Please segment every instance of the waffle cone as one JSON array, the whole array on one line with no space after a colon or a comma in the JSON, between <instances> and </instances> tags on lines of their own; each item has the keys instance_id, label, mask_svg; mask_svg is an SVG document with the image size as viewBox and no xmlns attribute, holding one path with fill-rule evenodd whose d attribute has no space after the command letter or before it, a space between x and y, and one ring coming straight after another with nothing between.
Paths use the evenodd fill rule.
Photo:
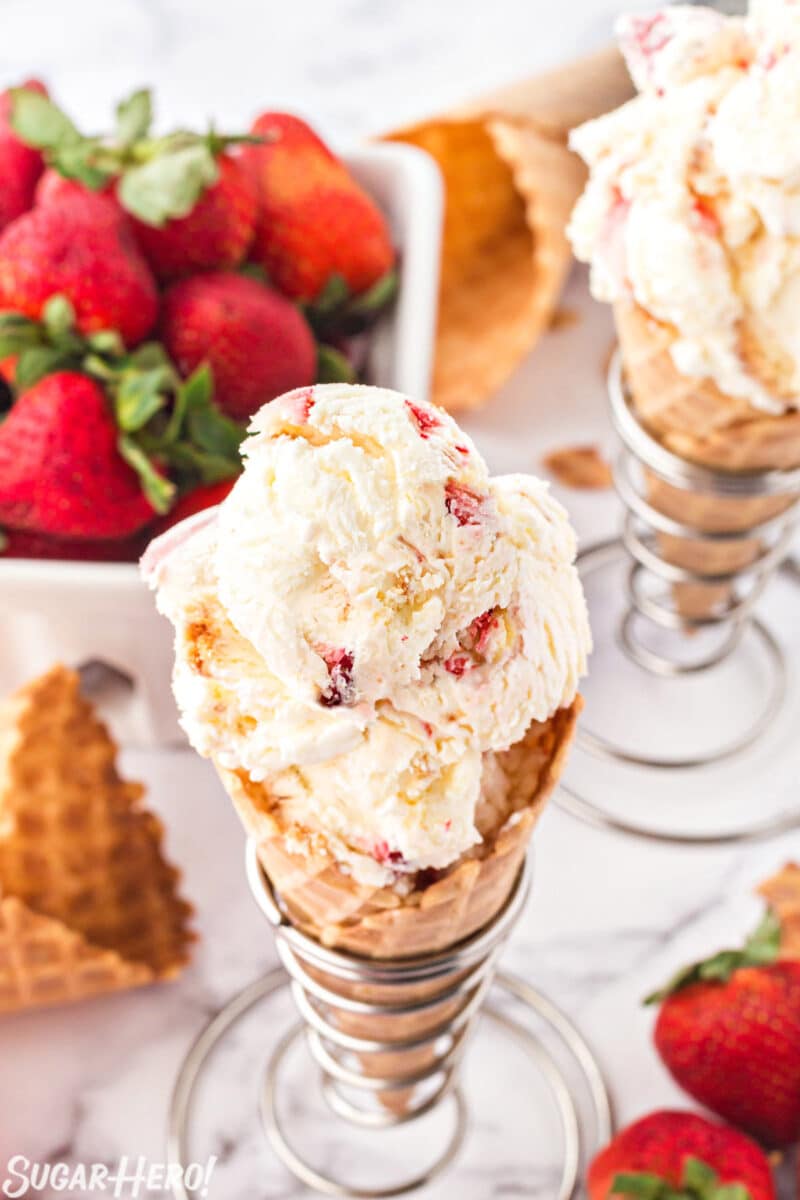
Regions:
<instances>
[{"instance_id":1,"label":"waffle cone","mask_svg":"<svg viewBox=\"0 0 800 1200\"><path fill-rule=\"evenodd\" d=\"M487 836L474 857L467 857L431 881L419 884L410 894L401 897L392 888L365 888L329 862L302 857L289 848L276 832L263 785L254 785L241 773L219 771L249 835L256 839L260 860L295 926L324 945L372 959L403 959L451 948L488 924L499 912L511 894L537 820L562 771L581 704L579 697L570 708L557 712L548 722L532 724L523 740L498 757L507 780L509 805L497 827ZM423 1037L455 1015L462 1001L452 998L417 1014L383 1016L337 1012L337 1025L347 1035L381 1041ZM442 980L399 988L341 981L313 968L307 968L321 984L347 998L375 1003L406 1003L433 999L443 986ZM426 1068L434 1059L435 1049L428 1045L408 1050L371 1052L360 1057L363 1074L395 1081ZM415 1088L390 1087L377 1093L382 1106L398 1114L406 1110ZM451 985L461 977L456 974L445 981Z\"/></svg>"},{"instance_id":2,"label":"waffle cone","mask_svg":"<svg viewBox=\"0 0 800 1200\"><path fill-rule=\"evenodd\" d=\"M562 141L538 128L531 120L491 112L475 116L433 120L393 134L392 139L412 144L430 153L440 167L445 185L445 215L437 332L431 399L453 412L481 406L523 359L551 319L572 260L564 229L586 178L582 166Z\"/></svg>"},{"instance_id":3,"label":"waffle cone","mask_svg":"<svg viewBox=\"0 0 800 1200\"><path fill-rule=\"evenodd\" d=\"M0 711L0 1011L32 1003L53 1003L175 976L186 962L192 937L187 928L191 908L177 895L178 872L163 858L161 823L142 804L143 786L122 779L116 771L116 746L80 691L77 674L58 666L16 693Z\"/></svg>"},{"instance_id":4,"label":"waffle cone","mask_svg":"<svg viewBox=\"0 0 800 1200\"><path fill-rule=\"evenodd\" d=\"M552 318L572 259L565 233L567 222L586 179L583 164L567 148L568 131L582 122L619 106L633 94L632 84L618 51L605 50L533 78L515 83L445 115L391 133L389 139L413 144L431 154L441 169L445 186L445 216L437 339L432 389L432 399L452 411L482 406L527 355Z\"/></svg>"},{"instance_id":5,"label":"waffle cone","mask_svg":"<svg viewBox=\"0 0 800 1200\"><path fill-rule=\"evenodd\" d=\"M217 768L249 836L256 841L259 859L295 926L325 946L369 958L401 958L440 951L467 937L488 923L506 901L517 875L533 828L560 774L573 733L579 705L578 700L568 709L559 710L548 722L532 724L524 739L499 756L510 786L513 816L477 848L450 868L403 896L392 888L361 885L328 858L316 853L301 854L294 848L297 840L281 832L266 784L253 783L244 772Z\"/></svg>"},{"instance_id":6,"label":"waffle cone","mask_svg":"<svg viewBox=\"0 0 800 1200\"><path fill-rule=\"evenodd\" d=\"M713 382L680 375L669 352L674 336L670 328L654 320L634 303L615 306L615 318L628 386L635 411L647 429L670 451L684 459L715 470L735 473L800 467L800 411L772 416L754 408L744 400L726 395ZM744 536L749 528L778 515L794 503L794 497L712 497L677 489L649 472L647 478L648 497L654 508L672 518L711 533L743 533L742 537L723 542L658 534L659 545L664 558L674 565L709 575L737 571L755 562L764 547L758 536ZM708 616L731 598L730 584L678 583L673 589L678 610L688 618Z\"/></svg>"}]
</instances>

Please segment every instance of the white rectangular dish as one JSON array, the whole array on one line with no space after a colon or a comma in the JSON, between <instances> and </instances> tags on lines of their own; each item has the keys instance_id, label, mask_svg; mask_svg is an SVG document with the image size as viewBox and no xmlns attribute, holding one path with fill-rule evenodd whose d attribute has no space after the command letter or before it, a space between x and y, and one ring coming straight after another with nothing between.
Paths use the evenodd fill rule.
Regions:
<instances>
[{"instance_id":1,"label":"white rectangular dish","mask_svg":"<svg viewBox=\"0 0 800 1200\"><path fill-rule=\"evenodd\" d=\"M167 621L160 617L135 565L0 559L0 618L3 627L0 654L0 692L5 693L58 661L81 668L96 661L119 671L120 686L104 689L105 710L119 739L130 745L166 745L182 738L170 689L172 631ZM424 399L429 391L436 323L443 201L441 178L431 158L410 146L370 145L344 157L354 174L387 215L400 256L400 289L391 313L376 327L368 358L369 381Z\"/></svg>"}]
</instances>

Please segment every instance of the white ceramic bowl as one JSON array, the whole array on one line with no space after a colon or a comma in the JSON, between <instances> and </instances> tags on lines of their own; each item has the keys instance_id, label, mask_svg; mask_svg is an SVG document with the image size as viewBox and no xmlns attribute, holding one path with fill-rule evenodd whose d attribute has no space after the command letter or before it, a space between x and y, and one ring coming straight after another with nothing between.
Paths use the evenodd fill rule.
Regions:
<instances>
[{"instance_id":1,"label":"white ceramic bowl","mask_svg":"<svg viewBox=\"0 0 800 1200\"><path fill-rule=\"evenodd\" d=\"M155 610L152 596L140 579L136 565L0 559L0 613L2 617L2 648L0 652L0 690L6 692L58 661L81 667L100 662L119 671L120 686L104 688L104 709L118 737L129 745L165 745L182 738L170 689L172 653L171 627ZM443 200L440 176L432 160L422 152L406 146L376 144L344 156L353 173L386 213L401 257L401 286L392 313L376 328L370 348L368 371L371 381L423 399L428 394L435 333ZM109 681L109 673L100 671L93 678Z\"/></svg>"}]
</instances>

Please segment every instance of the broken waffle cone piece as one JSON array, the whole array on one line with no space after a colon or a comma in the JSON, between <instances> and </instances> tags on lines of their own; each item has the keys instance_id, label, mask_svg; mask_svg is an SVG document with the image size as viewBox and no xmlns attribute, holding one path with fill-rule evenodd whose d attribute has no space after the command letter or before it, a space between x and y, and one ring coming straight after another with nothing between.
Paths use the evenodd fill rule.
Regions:
<instances>
[{"instance_id":1,"label":"broken waffle cone piece","mask_svg":"<svg viewBox=\"0 0 800 1200\"><path fill-rule=\"evenodd\" d=\"M591 445L563 447L550 452L543 457L542 464L556 480L564 486L579 490L604 490L613 487L613 475L612 468L597 446Z\"/></svg>"},{"instance_id":2,"label":"broken waffle cone piece","mask_svg":"<svg viewBox=\"0 0 800 1200\"><path fill-rule=\"evenodd\" d=\"M800 960L800 865L788 862L782 869L763 883L757 890L779 919L781 926L781 935L779 957L783 959Z\"/></svg>"},{"instance_id":3,"label":"broken waffle cone piece","mask_svg":"<svg viewBox=\"0 0 800 1200\"><path fill-rule=\"evenodd\" d=\"M301 855L281 834L279 819L265 785L252 783L244 773L218 770L249 835L256 840L260 860L294 925L324 945L372 959L401 959L432 953L454 946L487 925L503 907L511 893L538 819L561 774L582 702L578 697L570 708L559 711L547 722L532 724L524 739L496 757L505 781L503 805L484 818L483 843L444 872L422 873L416 887L405 895L390 887L372 888L359 884L320 854ZM381 1041L423 1037L455 1013L458 1002L453 1000L402 1017L339 1012L337 1021L343 1032L356 1037ZM358 982L347 984L321 971L312 972L319 983L352 1000L407 1002L430 1000L442 986L441 980L392 989ZM435 1051L428 1045L404 1051L379 1051L361 1056L364 1074L397 1080L430 1064ZM390 1088L379 1093L381 1104L395 1112L405 1111L414 1089Z\"/></svg>"},{"instance_id":4,"label":"broken waffle cone piece","mask_svg":"<svg viewBox=\"0 0 800 1200\"><path fill-rule=\"evenodd\" d=\"M431 154L442 172L445 188L445 213L437 337L431 399L452 411L479 407L504 383L550 323L573 257L564 230L585 181L585 168L567 148L567 134L574 125L615 107L632 95L632 86L619 53L605 51L535 79L508 87L462 110L391 133L388 139L412 144Z\"/></svg>"},{"instance_id":5,"label":"broken waffle cone piece","mask_svg":"<svg viewBox=\"0 0 800 1200\"><path fill-rule=\"evenodd\" d=\"M0 1013L29 1007L60 1004L151 983L154 973L143 963L128 962L113 950L104 950L91 944L79 933L69 929L60 921L38 914L16 897L8 896L0 901Z\"/></svg>"},{"instance_id":6,"label":"broken waffle cone piece","mask_svg":"<svg viewBox=\"0 0 800 1200\"><path fill-rule=\"evenodd\" d=\"M142 804L142 785L122 780L116 769L116 746L80 690L77 674L59 665L18 692L0 708L0 887L3 911L0 965L0 1012L31 1003L52 1003L176 976L188 959L190 906L177 896L178 873L162 855L163 826Z\"/></svg>"},{"instance_id":7,"label":"broken waffle cone piece","mask_svg":"<svg viewBox=\"0 0 800 1200\"><path fill-rule=\"evenodd\" d=\"M772 416L750 406L746 401L723 394L713 382L680 375L669 353L675 334L632 303L615 306L615 318L627 385L635 412L652 435L677 456L713 470L735 473L800 467L800 411ZM753 564L766 547L763 539L746 533L749 529L780 514L794 502L793 496L719 497L677 489L648 472L648 498L657 511L706 533L743 533L723 541L658 534L658 544L666 562L707 576L736 572ZM722 610L732 597L732 584L692 582L674 584L673 593L678 610L688 618L704 618Z\"/></svg>"}]
</instances>

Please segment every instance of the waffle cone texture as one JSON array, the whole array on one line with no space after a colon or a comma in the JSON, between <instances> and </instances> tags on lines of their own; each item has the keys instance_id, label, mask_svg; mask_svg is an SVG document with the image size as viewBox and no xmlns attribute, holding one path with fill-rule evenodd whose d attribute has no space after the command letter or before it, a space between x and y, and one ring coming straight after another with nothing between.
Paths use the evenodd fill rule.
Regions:
<instances>
[{"instance_id":1,"label":"waffle cone texture","mask_svg":"<svg viewBox=\"0 0 800 1200\"><path fill-rule=\"evenodd\" d=\"M142 805L143 786L121 779L116 768L116 746L80 690L78 676L60 665L20 690L0 710L0 1012L71 1001L174 977L186 962L193 937L188 928L191 907L178 896L178 873L162 855L162 823Z\"/></svg>"},{"instance_id":2,"label":"waffle cone texture","mask_svg":"<svg viewBox=\"0 0 800 1200\"><path fill-rule=\"evenodd\" d=\"M586 180L585 166L566 146L570 129L618 106L632 96L632 82L617 50L604 50L550 72L512 84L451 111L389 134L391 140L410 143L431 155L439 167L446 190L438 321L431 399L453 412L484 406L534 346L552 318L573 260L565 228Z\"/></svg>"},{"instance_id":3,"label":"waffle cone texture","mask_svg":"<svg viewBox=\"0 0 800 1200\"><path fill-rule=\"evenodd\" d=\"M635 412L648 431L676 456L721 472L747 472L800 468L800 412L792 411L779 415L766 414L741 399L725 395L712 381L689 378L678 373L669 351L675 336L670 328L654 320L635 304L615 305L615 318L627 384ZM746 537L746 530L778 515L793 503L793 497L780 496L721 498L677 489L649 472L647 480L648 497L654 508L667 516L710 533L743 533L742 537L723 542L658 534L659 547L667 562L703 574L722 574L746 568L756 560L764 547L758 536ZM706 617L731 596L730 584L683 583L675 585L674 594L679 611L686 617Z\"/></svg>"},{"instance_id":4,"label":"waffle cone texture","mask_svg":"<svg viewBox=\"0 0 800 1200\"><path fill-rule=\"evenodd\" d=\"M401 958L431 953L453 946L485 926L504 905L515 882L535 824L562 771L581 704L580 697L568 708L559 711L545 723L532 723L524 739L498 756L508 783L509 809L505 820L471 853L443 872L421 873L413 890L403 896L390 887L375 888L359 884L324 855L298 853L295 839L282 829L266 785L253 783L244 773L217 768L249 836L256 841L260 861L295 926L324 945L369 958Z\"/></svg>"}]
</instances>

